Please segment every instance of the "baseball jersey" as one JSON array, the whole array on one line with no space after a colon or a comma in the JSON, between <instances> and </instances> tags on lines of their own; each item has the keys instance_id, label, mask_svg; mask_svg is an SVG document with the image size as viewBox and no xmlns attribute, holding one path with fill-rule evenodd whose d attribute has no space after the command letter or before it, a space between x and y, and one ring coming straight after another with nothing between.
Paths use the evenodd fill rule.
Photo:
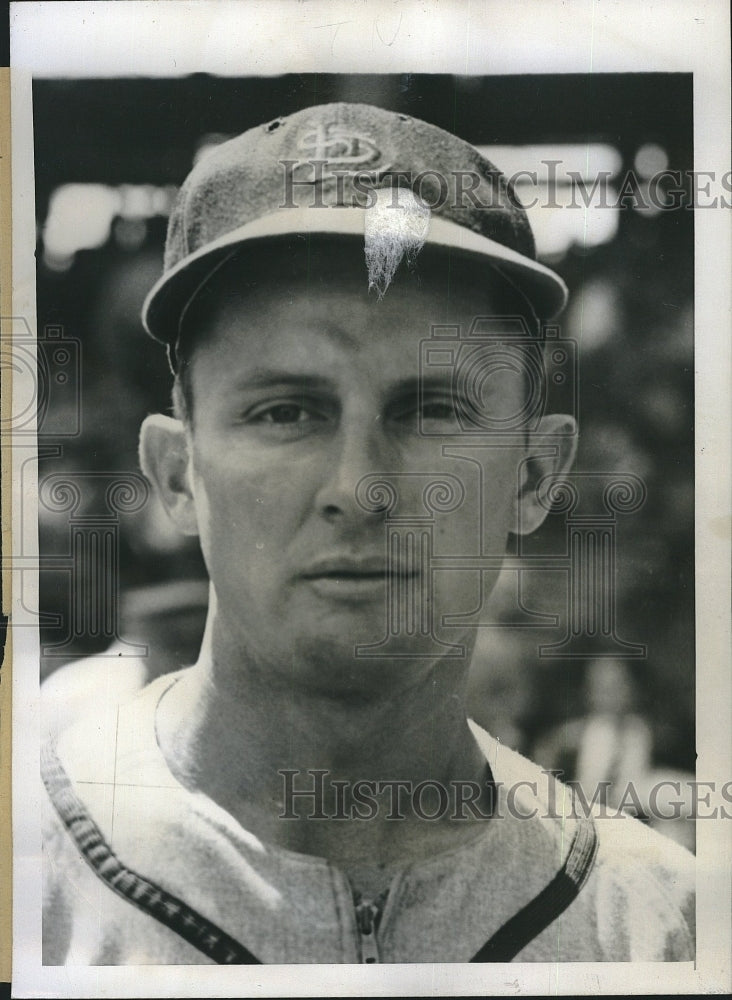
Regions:
<instances>
[{"instance_id":1,"label":"baseball jersey","mask_svg":"<svg viewBox=\"0 0 732 1000\"><path fill-rule=\"evenodd\" d=\"M155 711L160 699L181 673L160 677L128 702L67 729L44 752L47 815L44 826L44 965L197 964L252 961L272 964L388 962L401 963L486 961L484 946L552 891L575 870L583 871L561 912L533 937L513 943L516 961L693 961L694 859L688 851L628 816L596 818L591 836L566 787L474 726L496 784L492 818L475 823L475 837L397 871L378 907L356 900L346 874L330 861L262 842L205 794L185 788L172 774L155 738ZM363 912L379 913L378 924L364 925Z\"/></svg>"}]
</instances>

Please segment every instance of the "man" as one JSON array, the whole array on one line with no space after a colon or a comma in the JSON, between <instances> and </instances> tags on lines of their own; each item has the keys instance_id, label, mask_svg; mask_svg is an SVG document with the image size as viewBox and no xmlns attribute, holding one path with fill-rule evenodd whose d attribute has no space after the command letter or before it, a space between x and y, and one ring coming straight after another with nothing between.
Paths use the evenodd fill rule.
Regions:
<instances>
[{"instance_id":1,"label":"man","mask_svg":"<svg viewBox=\"0 0 732 1000\"><path fill-rule=\"evenodd\" d=\"M141 431L141 464L179 530L199 537L211 582L208 619L197 664L156 680L133 699L65 731L44 753L44 778L52 806L47 831L46 964L114 964L684 960L692 958L692 857L628 818L591 820L576 811L555 779L499 745L466 719L465 690L475 629L460 623L487 598L495 583L510 534L535 530L546 514L548 485L572 463L575 437L572 417L541 412L536 361L543 321L562 309L567 292L557 275L535 262L531 228L500 174L464 141L422 122L368 106L340 104L306 109L225 143L196 166L183 187L169 227L164 274L146 301L145 324L167 347L175 376L173 416L150 416Z\"/></svg>"}]
</instances>

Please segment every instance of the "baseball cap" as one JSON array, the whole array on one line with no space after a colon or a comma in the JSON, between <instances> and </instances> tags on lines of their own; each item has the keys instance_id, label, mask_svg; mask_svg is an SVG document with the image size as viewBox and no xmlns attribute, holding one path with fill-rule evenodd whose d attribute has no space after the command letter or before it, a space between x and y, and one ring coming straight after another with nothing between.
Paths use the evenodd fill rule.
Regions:
<instances>
[{"instance_id":1,"label":"baseball cap","mask_svg":"<svg viewBox=\"0 0 732 1000\"><path fill-rule=\"evenodd\" d=\"M454 255L481 258L504 275L528 299L539 319L551 319L565 306L568 289L557 274L536 260L535 242L526 213L514 195L504 174L470 144L446 131L419 119L365 104L333 103L311 107L256 127L216 147L195 165L180 189L169 221L163 273L143 303L143 322L148 332L171 349L177 340L180 320L186 305L214 271L235 252L249 246L255 253L260 243L300 235L364 240L370 209L384 207L384 189L410 189L429 210L422 242L440 246Z\"/></svg>"}]
</instances>

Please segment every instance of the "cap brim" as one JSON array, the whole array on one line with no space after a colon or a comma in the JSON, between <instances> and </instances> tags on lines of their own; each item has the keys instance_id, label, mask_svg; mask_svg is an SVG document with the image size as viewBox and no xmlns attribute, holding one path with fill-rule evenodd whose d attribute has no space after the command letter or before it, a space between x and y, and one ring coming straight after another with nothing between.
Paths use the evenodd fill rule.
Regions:
<instances>
[{"instance_id":1,"label":"cap brim","mask_svg":"<svg viewBox=\"0 0 732 1000\"><path fill-rule=\"evenodd\" d=\"M192 295L217 265L237 247L294 235L358 237L364 239L365 209L332 207L320 208L305 207L279 210L229 232L184 258L162 276L151 290L143 305L142 320L146 330L165 345L176 341L180 316ZM543 265L503 245L444 218L433 216L430 220L426 244L446 248L461 254L484 257L510 279L530 301L540 319L549 320L562 311L568 298L567 286L557 274Z\"/></svg>"}]
</instances>

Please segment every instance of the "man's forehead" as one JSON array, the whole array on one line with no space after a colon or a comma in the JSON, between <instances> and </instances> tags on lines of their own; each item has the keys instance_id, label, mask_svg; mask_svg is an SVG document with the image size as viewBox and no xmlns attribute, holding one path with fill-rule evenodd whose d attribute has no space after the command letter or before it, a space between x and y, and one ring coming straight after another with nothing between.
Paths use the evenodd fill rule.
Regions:
<instances>
[{"instance_id":1,"label":"man's forehead","mask_svg":"<svg viewBox=\"0 0 732 1000\"><path fill-rule=\"evenodd\" d=\"M393 365L416 367L419 343L430 336L433 325L445 315L445 304L430 290L412 288L394 289L387 300L377 301L360 288L335 281L324 288L315 288L305 283L289 283L245 290L233 287L228 294L215 297L196 319L201 354L219 355L224 359L235 356L263 381L273 372L310 372L316 376L320 366L341 359L345 364L356 355L371 355Z\"/></svg>"},{"instance_id":2,"label":"man's forehead","mask_svg":"<svg viewBox=\"0 0 732 1000\"><path fill-rule=\"evenodd\" d=\"M451 364L438 363L446 345L438 337L444 326L432 323L433 310L420 311L413 302L393 296L391 304L337 294L315 298L313 307L309 309L307 291L300 300L297 296L268 299L270 310L257 312L256 303L226 301L208 331L192 367L194 382L208 393L213 386L220 396L231 398L282 392L307 395L313 393L376 400L386 404L389 400L412 399L423 393L452 392L462 384L459 372L478 373L479 395L511 392L523 385L522 366L518 353L507 358L507 346L502 337L465 338L451 354ZM404 308L391 308L399 300Z\"/></svg>"}]
</instances>

